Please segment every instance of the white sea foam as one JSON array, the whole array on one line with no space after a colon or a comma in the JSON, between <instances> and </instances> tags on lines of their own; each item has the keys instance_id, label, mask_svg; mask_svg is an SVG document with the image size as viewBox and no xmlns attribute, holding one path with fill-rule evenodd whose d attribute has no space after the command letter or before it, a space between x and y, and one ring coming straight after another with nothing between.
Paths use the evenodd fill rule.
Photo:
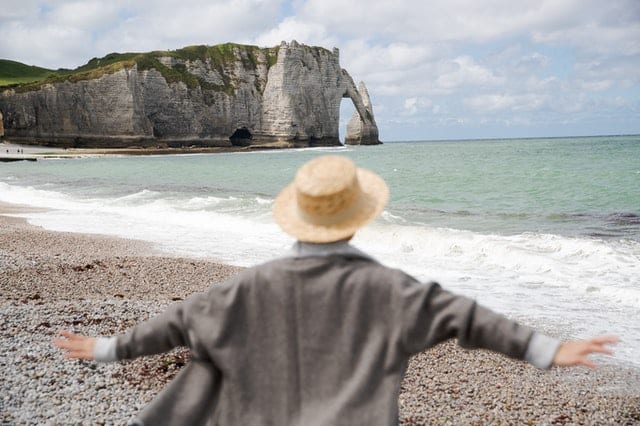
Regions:
<instances>
[{"instance_id":1,"label":"white sea foam","mask_svg":"<svg viewBox=\"0 0 640 426\"><path fill-rule=\"evenodd\" d=\"M176 208L183 210L191 210L195 211L202 210L210 210L226 205L230 205L237 203L238 199L235 197L227 197L227 198L211 196L204 197L192 197L187 200L176 203Z\"/></svg>"},{"instance_id":2,"label":"white sea foam","mask_svg":"<svg viewBox=\"0 0 640 426\"><path fill-rule=\"evenodd\" d=\"M597 294L598 298L607 297L617 303L640 306L640 288L637 284L640 266L640 244L633 241L605 241L593 239L563 237L555 235L528 233L512 236L491 235L459 230L406 224L401 217L384 211L381 219L359 233L355 242L388 263L408 270L421 277L448 277L452 274L491 279L502 277L520 284L567 288L581 294ZM246 251L259 250L263 243L271 250L271 241L283 242L269 217L272 200L256 197L245 199L234 197L195 197L184 199L166 199L158 192L146 190L116 198L76 198L62 193L0 183L0 201L55 209L51 212L34 214L31 219L46 227L72 231L116 234L163 243L169 240L168 251L175 243L184 248L189 246L201 256L205 255L203 233L216 237L218 244L227 245L225 260L246 264ZM251 240L248 247L241 247L234 236ZM266 250L268 257L250 256L252 260L266 260L273 252ZM168 234L175 234L176 240L164 238ZM227 244L221 235L232 237ZM194 235L194 240L187 243L188 235Z\"/></svg>"},{"instance_id":3,"label":"white sea foam","mask_svg":"<svg viewBox=\"0 0 640 426\"><path fill-rule=\"evenodd\" d=\"M337 153L344 154L342 153L353 151L351 146L342 145L338 146L314 147L297 148L284 150L274 150L242 151L225 153L225 155L237 156L252 155L262 156L273 155L286 155L290 154L295 155L300 152L321 152L326 154L333 153Z\"/></svg>"},{"instance_id":4,"label":"white sea foam","mask_svg":"<svg viewBox=\"0 0 640 426\"><path fill-rule=\"evenodd\" d=\"M23 187L15 186L0 182L0 201L9 203L29 205L46 208L57 209L89 209L98 205L86 200L79 200L60 192L37 189L30 187Z\"/></svg>"},{"instance_id":5,"label":"white sea foam","mask_svg":"<svg viewBox=\"0 0 640 426\"><path fill-rule=\"evenodd\" d=\"M255 200L258 204L263 205L270 205L272 204L274 200L272 199L268 199L260 197L256 197Z\"/></svg>"},{"instance_id":6,"label":"white sea foam","mask_svg":"<svg viewBox=\"0 0 640 426\"><path fill-rule=\"evenodd\" d=\"M22 215L32 223L52 230L104 234L149 241L158 244L162 250L188 256L215 258L228 263L246 266L269 259L284 249L288 243L288 238L281 235L276 226L268 221L259 221L261 216L250 218L235 213L246 210L245 201L237 198L195 197L186 200L158 198L158 193L146 190L123 197L100 199L78 199L58 192L40 190L29 187L18 187L0 183L0 201L54 209L47 212ZM223 213L213 210L217 205L232 213ZM261 202L256 200L254 205L259 206Z\"/></svg>"},{"instance_id":7,"label":"white sea foam","mask_svg":"<svg viewBox=\"0 0 640 426\"><path fill-rule=\"evenodd\" d=\"M501 279L510 286L533 285L555 288L569 288L577 294L587 295L596 291L599 299L605 297L616 303L640 306L640 288L636 285L640 260L640 244L631 241L619 242L560 237L555 235L527 233L515 236L489 235L450 229L400 225L392 225L378 222L358 234L357 242L364 245L389 263L410 271L417 276L438 278L465 275L480 279L492 280Z\"/></svg>"},{"instance_id":8,"label":"white sea foam","mask_svg":"<svg viewBox=\"0 0 640 426\"><path fill-rule=\"evenodd\" d=\"M143 203L152 200L156 199L161 195L158 192L145 189L142 191L115 198L111 200L107 199L106 198L105 203L118 204L131 204L133 205Z\"/></svg>"},{"instance_id":9,"label":"white sea foam","mask_svg":"<svg viewBox=\"0 0 640 426\"><path fill-rule=\"evenodd\" d=\"M407 224L401 217L385 212L379 219L358 233L353 243L388 265L400 268L423 280L435 279L454 291L461 292L507 314L559 323L572 329L574 335L593 334L594 330L625 335L625 341L617 351L623 359L639 364L640 340L637 329L637 319L640 314L640 243L633 241L608 241L534 233L506 236ZM52 211L23 214L32 223L52 230L104 234L150 241L165 251L184 256L213 258L228 263L245 266L265 261L283 253L293 240L279 230L270 217L271 200L259 197L218 197L164 198L162 193L146 190L120 197L83 199L54 191L14 186L0 182L0 201L44 207Z\"/></svg>"}]
</instances>

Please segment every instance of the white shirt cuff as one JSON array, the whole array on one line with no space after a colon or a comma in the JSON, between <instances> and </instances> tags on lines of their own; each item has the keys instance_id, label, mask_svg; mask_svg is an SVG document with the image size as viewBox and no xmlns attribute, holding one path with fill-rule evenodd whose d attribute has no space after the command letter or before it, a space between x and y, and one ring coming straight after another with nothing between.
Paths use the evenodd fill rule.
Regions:
<instances>
[{"instance_id":1,"label":"white shirt cuff","mask_svg":"<svg viewBox=\"0 0 640 426\"><path fill-rule=\"evenodd\" d=\"M94 360L100 362L112 362L118 360L116 353L116 337L110 337L108 338L100 337L96 339L96 344L94 348Z\"/></svg>"},{"instance_id":2,"label":"white shirt cuff","mask_svg":"<svg viewBox=\"0 0 640 426\"><path fill-rule=\"evenodd\" d=\"M525 360L536 367L542 369L549 369L552 365L556 353L561 343L559 340L536 332L535 331L530 341L525 354Z\"/></svg>"}]
</instances>

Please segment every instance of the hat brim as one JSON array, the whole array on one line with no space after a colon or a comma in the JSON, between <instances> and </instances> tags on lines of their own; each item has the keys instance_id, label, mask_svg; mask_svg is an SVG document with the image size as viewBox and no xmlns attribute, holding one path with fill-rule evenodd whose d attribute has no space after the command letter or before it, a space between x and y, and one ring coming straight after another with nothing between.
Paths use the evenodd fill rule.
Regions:
<instances>
[{"instance_id":1,"label":"hat brim","mask_svg":"<svg viewBox=\"0 0 640 426\"><path fill-rule=\"evenodd\" d=\"M303 242L326 243L342 240L352 236L355 232L379 215L387 204L389 193L388 186L380 176L369 170L358 168L356 172L361 190L360 204L353 214L341 221L336 223L319 225L308 222L300 215L297 205L295 184L291 183L280 192L273 205L273 213L276 223L288 234Z\"/></svg>"}]
</instances>

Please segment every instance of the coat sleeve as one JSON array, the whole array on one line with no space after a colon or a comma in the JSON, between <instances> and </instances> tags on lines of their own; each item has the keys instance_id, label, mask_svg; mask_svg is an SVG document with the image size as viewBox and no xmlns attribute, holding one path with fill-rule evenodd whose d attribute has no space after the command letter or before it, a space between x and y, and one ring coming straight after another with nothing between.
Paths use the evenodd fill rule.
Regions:
<instances>
[{"instance_id":1,"label":"coat sleeve","mask_svg":"<svg viewBox=\"0 0 640 426\"><path fill-rule=\"evenodd\" d=\"M189 331L189 314L206 304L206 294L196 294L181 302L172 304L162 313L157 316L136 325L124 334L117 337L116 344L116 354L118 359L129 359L141 356L162 353L179 346L193 347L195 343L193 337Z\"/></svg>"},{"instance_id":2,"label":"coat sleeve","mask_svg":"<svg viewBox=\"0 0 640 426\"><path fill-rule=\"evenodd\" d=\"M459 345L465 348L482 348L498 352L513 358L524 359L533 330L479 305L471 299L451 293L443 289L436 283L422 284L414 282L403 287L400 298L402 305L402 338L405 350L409 353L417 353L448 339L457 338Z\"/></svg>"}]
</instances>

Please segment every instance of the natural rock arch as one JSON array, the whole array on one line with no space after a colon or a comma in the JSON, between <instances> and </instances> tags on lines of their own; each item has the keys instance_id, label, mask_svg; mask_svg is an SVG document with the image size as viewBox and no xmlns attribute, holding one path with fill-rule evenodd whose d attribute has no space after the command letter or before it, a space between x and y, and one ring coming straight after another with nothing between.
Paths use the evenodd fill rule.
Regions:
<instances>
[{"instance_id":1,"label":"natural rock arch","mask_svg":"<svg viewBox=\"0 0 640 426\"><path fill-rule=\"evenodd\" d=\"M382 143L379 139L378 129L374 118L371 101L366 87L364 82L360 82L358 88L354 90L352 89L347 91L344 97L350 98L354 104L355 110L347 126L347 130L345 140L345 144L350 145L373 145Z\"/></svg>"}]
</instances>

